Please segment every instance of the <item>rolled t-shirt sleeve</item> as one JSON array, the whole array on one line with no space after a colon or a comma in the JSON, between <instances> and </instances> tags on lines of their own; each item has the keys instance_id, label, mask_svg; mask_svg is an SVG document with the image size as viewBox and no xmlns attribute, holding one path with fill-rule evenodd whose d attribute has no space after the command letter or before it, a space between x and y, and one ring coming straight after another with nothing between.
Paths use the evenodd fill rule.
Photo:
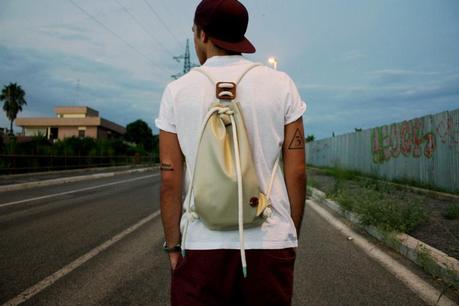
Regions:
<instances>
[{"instance_id":1,"label":"rolled t-shirt sleeve","mask_svg":"<svg viewBox=\"0 0 459 306\"><path fill-rule=\"evenodd\" d=\"M301 98L297 88L292 79L286 75L287 79L287 91L285 104L284 121L284 125L286 125L297 120L303 115L306 110L307 106L305 102Z\"/></svg>"},{"instance_id":2,"label":"rolled t-shirt sleeve","mask_svg":"<svg viewBox=\"0 0 459 306\"><path fill-rule=\"evenodd\" d=\"M158 129L163 130L169 132L176 133L175 114L174 115L173 98L169 86L167 86L163 94L160 105L158 117L155 120L155 124Z\"/></svg>"}]
</instances>

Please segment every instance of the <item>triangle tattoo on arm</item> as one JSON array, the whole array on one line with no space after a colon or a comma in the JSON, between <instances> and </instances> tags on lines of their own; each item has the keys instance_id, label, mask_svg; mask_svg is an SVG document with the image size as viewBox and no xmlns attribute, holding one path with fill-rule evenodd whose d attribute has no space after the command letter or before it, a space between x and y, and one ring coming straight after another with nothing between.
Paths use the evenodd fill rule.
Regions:
<instances>
[{"instance_id":1,"label":"triangle tattoo on arm","mask_svg":"<svg viewBox=\"0 0 459 306\"><path fill-rule=\"evenodd\" d=\"M291 150L304 149L304 140L301 133L299 128L297 129L296 129L295 133L289 145L288 149Z\"/></svg>"}]
</instances>

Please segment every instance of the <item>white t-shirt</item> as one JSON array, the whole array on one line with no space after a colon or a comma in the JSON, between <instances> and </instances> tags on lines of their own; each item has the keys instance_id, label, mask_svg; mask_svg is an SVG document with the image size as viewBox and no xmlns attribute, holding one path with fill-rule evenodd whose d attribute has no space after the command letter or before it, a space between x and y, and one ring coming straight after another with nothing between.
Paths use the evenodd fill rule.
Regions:
<instances>
[{"instance_id":1,"label":"white t-shirt","mask_svg":"<svg viewBox=\"0 0 459 306\"><path fill-rule=\"evenodd\" d=\"M282 147L284 139L284 126L300 118L306 110L306 104L301 99L295 85L288 75L265 66L260 66L253 69L245 76L237 87L237 99L240 103L252 151L258 178L263 192L266 192L274 163ZM180 146L189 168L194 169L195 155L202 121L211 103L216 102L215 87L206 76L199 72L193 71L170 83L165 89L160 106L159 115L155 122L159 129L177 134ZM282 171L279 167L273 182L271 194L273 213L260 227L244 229L245 249L276 249L294 247L298 245L295 227L290 214L290 206L286 187ZM190 223L186 239L186 249L240 249L239 231L210 231L199 219ZM235 82L252 62L241 56L217 56L209 58L201 68L208 72L217 81ZM186 215L183 213L180 226L182 235L186 222ZM186 175L184 190L188 191L189 175ZM195 205L192 199L191 206Z\"/></svg>"}]
</instances>

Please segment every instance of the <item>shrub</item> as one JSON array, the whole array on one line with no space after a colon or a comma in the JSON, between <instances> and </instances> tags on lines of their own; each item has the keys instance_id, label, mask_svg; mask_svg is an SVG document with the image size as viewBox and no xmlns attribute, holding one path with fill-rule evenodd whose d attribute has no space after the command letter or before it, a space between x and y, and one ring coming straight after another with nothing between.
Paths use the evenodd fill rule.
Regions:
<instances>
[{"instance_id":1,"label":"shrub","mask_svg":"<svg viewBox=\"0 0 459 306\"><path fill-rule=\"evenodd\" d=\"M452 203L448 205L446 209L442 214L445 219L453 220L455 219L459 219L459 204Z\"/></svg>"}]
</instances>

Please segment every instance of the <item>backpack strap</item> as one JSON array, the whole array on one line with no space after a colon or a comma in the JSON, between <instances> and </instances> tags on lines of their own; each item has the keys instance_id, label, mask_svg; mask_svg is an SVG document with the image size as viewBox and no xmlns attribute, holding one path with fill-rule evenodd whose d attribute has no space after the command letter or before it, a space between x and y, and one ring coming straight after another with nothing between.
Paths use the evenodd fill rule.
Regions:
<instances>
[{"instance_id":1,"label":"backpack strap","mask_svg":"<svg viewBox=\"0 0 459 306\"><path fill-rule=\"evenodd\" d=\"M237 86L249 71L256 67L261 66L261 63L253 63L247 67L239 77L236 82L217 82L212 76L209 72L201 68L194 68L193 70L201 73L207 77L212 84L216 86L216 98L220 100L225 100L230 101L236 99L236 90Z\"/></svg>"},{"instance_id":2,"label":"backpack strap","mask_svg":"<svg viewBox=\"0 0 459 306\"><path fill-rule=\"evenodd\" d=\"M241 81L246 75L246 74L254 68L262 65L259 63L253 63L255 64L251 64L243 73L238 79L236 82L236 86L237 84L238 86Z\"/></svg>"},{"instance_id":3,"label":"backpack strap","mask_svg":"<svg viewBox=\"0 0 459 306\"><path fill-rule=\"evenodd\" d=\"M218 83L212 76L209 72L205 70L201 67L197 67L192 69L192 71L194 71L199 72L205 75L213 85L216 85ZM254 68L260 66L262 66L262 64L258 63L254 63L250 65L249 65L240 76L235 83L237 85L238 85L248 72Z\"/></svg>"}]
</instances>

